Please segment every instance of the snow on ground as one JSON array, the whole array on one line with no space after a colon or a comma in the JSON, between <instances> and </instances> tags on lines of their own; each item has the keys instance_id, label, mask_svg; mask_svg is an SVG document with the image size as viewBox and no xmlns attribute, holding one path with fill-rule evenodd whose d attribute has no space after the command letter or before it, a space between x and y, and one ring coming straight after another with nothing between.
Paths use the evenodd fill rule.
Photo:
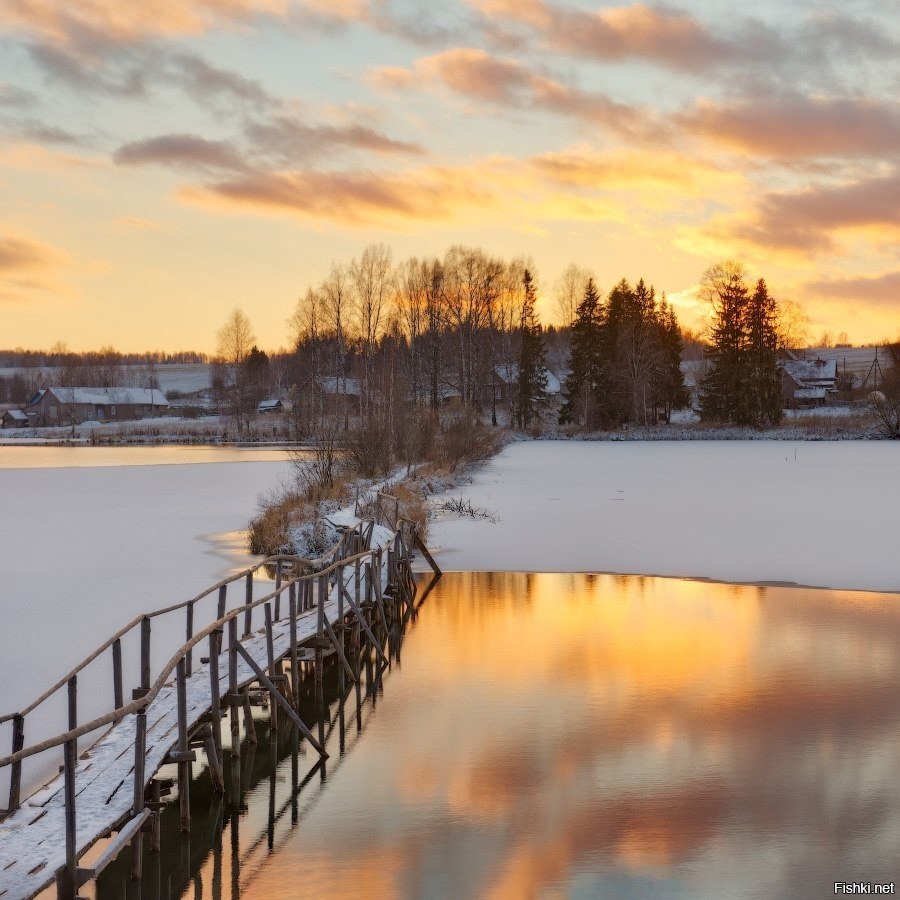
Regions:
<instances>
[{"instance_id":1,"label":"snow on ground","mask_svg":"<svg viewBox=\"0 0 900 900\"><path fill-rule=\"evenodd\" d=\"M115 631L138 614L186 600L248 561L240 534L255 511L259 495L291 477L290 463L273 461L57 468L2 468L4 449L0 449L0 568L4 582L0 597L0 713L11 712L30 702ZM79 682L79 715L82 721L94 711L108 709L111 664L108 653ZM153 621L153 671L157 670L184 638L184 620L180 616ZM126 694L137 682L137 647L126 644ZM50 709L25 736L28 742L37 741L41 728L52 726ZM110 458L121 450L88 447L76 452ZM0 747L8 747L8 726L0 728ZM185 461L193 458L190 449L181 451ZM211 610L197 610L198 621ZM177 448L160 448L171 455Z\"/></svg>"},{"instance_id":2,"label":"snow on ground","mask_svg":"<svg viewBox=\"0 0 900 900\"><path fill-rule=\"evenodd\" d=\"M429 542L443 570L602 572L710 578L730 582L794 582L811 586L900 592L900 557L897 550L896 515L900 507L899 448L896 442L622 442L533 441L513 443L474 476L473 484L451 493L495 514L498 522L440 513L429 529Z\"/></svg>"}]
</instances>

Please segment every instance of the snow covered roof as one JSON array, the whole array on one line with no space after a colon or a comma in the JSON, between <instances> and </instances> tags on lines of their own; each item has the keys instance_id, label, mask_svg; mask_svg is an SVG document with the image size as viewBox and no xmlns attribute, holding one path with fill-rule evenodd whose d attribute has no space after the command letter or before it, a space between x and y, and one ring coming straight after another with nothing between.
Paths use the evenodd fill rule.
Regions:
<instances>
[{"instance_id":1,"label":"snow covered roof","mask_svg":"<svg viewBox=\"0 0 900 900\"><path fill-rule=\"evenodd\" d=\"M282 401L277 398L273 398L260 401L257 407L259 411L266 411L275 410L282 406Z\"/></svg>"},{"instance_id":2,"label":"snow covered roof","mask_svg":"<svg viewBox=\"0 0 900 900\"><path fill-rule=\"evenodd\" d=\"M109 388L61 387L50 387L45 390L52 394L59 402L69 404L113 405L117 404L126 405L161 406L168 406L168 400L163 392L157 389L125 387Z\"/></svg>"},{"instance_id":3,"label":"snow covered roof","mask_svg":"<svg viewBox=\"0 0 900 900\"><path fill-rule=\"evenodd\" d=\"M792 359L780 360L779 365L796 383L805 385L816 383L823 385L832 386L837 377L837 359L824 360L819 357L813 360L805 359Z\"/></svg>"},{"instance_id":4,"label":"snow covered roof","mask_svg":"<svg viewBox=\"0 0 900 900\"><path fill-rule=\"evenodd\" d=\"M19 409L8 409L4 416L16 421L27 423L28 417L26 413Z\"/></svg>"},{"instance_id":5,"label":"snow covered roof","mask_svg":"<svg viewBox=\"0 0 900 900\"><path fill-rule=\"evenodd\" d=\"M318 376L316 380L323 391L330 394L341 394L351 396L361 396L361 387L360 380L356 378L333 376Z\"/></svg>"},{"instance_id":6,"label":"snow covered roof","mask_svg":"<svg viewBox=\"0 0 900 900\"><path fill-rule=\"evenodd\" d=\"M498 365L495 370L499 378L507 384L513 384L517 382L519 374L519 368L516 363ZM552 395L561 393L562 387L560 379L549 369L545 369L547 385L546 392Z\"/></svg>"},{"instance_id":7,"label":"snow covered roof","mask_svg":"<svg viewBox=\"0 0 900 900\"><path fill-rule=\"evenodd\" d=\"M794 391L794 395L795 399L817 400L826 398L827 392L826 387L809 387L807 388L799 388Z\"/></svg>"}]
</instances>

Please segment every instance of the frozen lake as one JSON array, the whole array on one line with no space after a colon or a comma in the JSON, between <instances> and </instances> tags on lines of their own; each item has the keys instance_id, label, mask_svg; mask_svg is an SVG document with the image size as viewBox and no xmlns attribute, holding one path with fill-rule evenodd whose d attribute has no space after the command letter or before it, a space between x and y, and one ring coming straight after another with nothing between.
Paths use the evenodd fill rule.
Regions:
<instances>
[{"instance_id":1,"label":"frozen lake","mask_svg":"<svg viewBox=\"0 0 900 900\"><path fill-rule=\"evenodd\" d=\"M0 448L0 515L2 519L0 570L3 574L0 608L4 624L0 636L0 710L11 713L34 699L116 630L140 613L185 600L250 560L244 549L244 531L260 497L291 477L292 471L285 452L187 447L119 448ZM99 694L111 680L109 671L88 674L79 691L80 717L108 707L108 698ZM154 669L183 638L183 623L160 621L153 631ZM129 673L129 649L126 645L126 690L138 682ZM0 731L0 747L7 748L9 738L6 725ZM34 730L25 735L29 743L38 738ZM41 719L34 719L34 729L40 731Z\"/></svg>"},{"instance_id":2,"label":"frozen lake","mask_svg":"<svg viewBox=\"0 0 900 900\"><path fill-rule=\"evenodd\" d=\"M896 517L900 502L900 443L893 441L794 442L778 441L586 442L528 441L513 443L474 476L474 482L452 493L491 513L494 520L444 516L430 528L429 542L442 569L460 571L608 572L702 578L731 582L782 582L853 590L900 591Z\"/></svg>"}]
</instances>

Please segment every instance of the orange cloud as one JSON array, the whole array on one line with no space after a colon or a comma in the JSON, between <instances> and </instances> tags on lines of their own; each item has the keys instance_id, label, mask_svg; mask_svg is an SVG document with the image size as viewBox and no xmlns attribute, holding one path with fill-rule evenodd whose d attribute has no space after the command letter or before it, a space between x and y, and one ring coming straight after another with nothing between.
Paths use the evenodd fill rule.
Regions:
<instances>
[{"instance_id":1,"label":"orange cloud","mask_svg":"<svg viewBox=\"0 0 900 900\"><path fill-rule=\"evenodd\" d=\"M117 42L131 42L149 37L199 34L219 24L232 25L241 24L261 16L287 17L293 13L348 20L365 17L368 6L361 0L184 0L178 3L167 0L143 0L139 3L124 3L119 0L80 0L76 4L65 0L13 0L0 6L0 27L22 31L60 45L76 44L86 35L93 35Z\"/></svg>"},{"instance_id":2,"label":"orange cloud","mask_svg":"<svg viewBox=\"0 0 900 900\"><path fill-rule=\"evenodd\" d=\"M583 90L535 73L519 61L495 56L479 49L455 48L416 61L410 69L391 66L374 69L369 76L370 83L377 87L391 89L408 89L440 85L465 98L521 110L539 110L550 114L571 117L606 127L617 132L632 135L646 132L644 113L637 109L617 102L601 92Z\"/></svg>"},{"instance_id":3,"label":"orange cloud","mask_svg":"<svg viewBox=\"0 0 900 900\"><path fill-rule=\"evenodd\" d=\"M42 242L23 236L9 233L4 236L0 234L0 301L12 301L26 299L34 290L43 292L59 289L54 277L60 269L70 263L70 257L63 252Z\"/></svg>"},{"instance_id":4,"label":"orange cloud","mask_svg":"<svg viewBox=\"0 0 900 900\"><path fill-rule=\"evenodd\" d=\"M777 157L876 156L895 153L900 143L900 105L865 97L843 98L810 96L796 93L756 96L726 103L704 100L677 117L677 123L688 131L744 151Z\"/></svg>"}]
</instances>

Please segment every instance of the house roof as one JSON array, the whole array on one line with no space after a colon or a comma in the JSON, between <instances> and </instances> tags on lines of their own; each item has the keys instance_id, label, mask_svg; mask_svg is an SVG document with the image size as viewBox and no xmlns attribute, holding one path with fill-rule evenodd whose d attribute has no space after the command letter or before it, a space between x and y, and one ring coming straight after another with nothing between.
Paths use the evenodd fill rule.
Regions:
<instances>
[{"instance_id":1,"label":"house roof","mask_svg":"<svg viewBox=\"0 0 900 900\"><path fill-rule=\"evenodd\" d=\"M518 365L514 363L498 365L495 370L498 376L507 384L513 384L517 382L519 374L519 369ZM545 368L545 372L547 385L546 390L547 393L553 395L561 393L562 387L560 379L551 371Z\"/></svg>"},{"instance_id":2,"label":"house roof","mask_svg":"<svg viewBox=\"0 0 900 900\"><path fill-rule=\"evenodd\" d=\"M779 365L796 383L804 385L815 385L832 387L837 377L837 359L824 360L817 358L813 360L806 359L780 360Z\"/></svg>"},{"instance_id":3,"label":"house roof","mask_svg":"<svg viewBox=\"0 0 900 900\"><path fill-rule=\"evenodd\" d=\"M276 409L280 406L282 406L282 401L277 398L272 398L270 399L265 399L259 402L258 406L258 410L262 411L265 410L272 410Z\"/></svg>"},{"instance_id":4,"label":"house roof","mask_svg":"<svg viewBox=\"0 0 900 900\"><path fill-rule=\"evenodd\" d=\"M317 382L324 392L330 394L336 394L352 396L361 396L361 387L360 380L356 378L337 376L317 376Z\"/></svg>"},{"instance_id":5,"label":"house roof","mask_svg":"<svg viewBox=\"0 0 900 900\"><path fill-rule=\"evenodd\" d=\"M119 404L123 405L168 406L168 401L164 393L157 389L127 387L107 388L61 387L50 387L45 390L52 394L59 402L69 404L110 405ZM41 392L34 402L40 399L45 392Z\"/></svg>"},{"instance_id":6,"label":"house roof","mask_svg":"<svg viewBox=\"0 0 900 900\"><path fill-rule=\"evenodd\" d=\"M14 420L24 422L28 422L28 417L26 413L19 409L8 409L4 415Z\"/></svg>"}]
</instances>

